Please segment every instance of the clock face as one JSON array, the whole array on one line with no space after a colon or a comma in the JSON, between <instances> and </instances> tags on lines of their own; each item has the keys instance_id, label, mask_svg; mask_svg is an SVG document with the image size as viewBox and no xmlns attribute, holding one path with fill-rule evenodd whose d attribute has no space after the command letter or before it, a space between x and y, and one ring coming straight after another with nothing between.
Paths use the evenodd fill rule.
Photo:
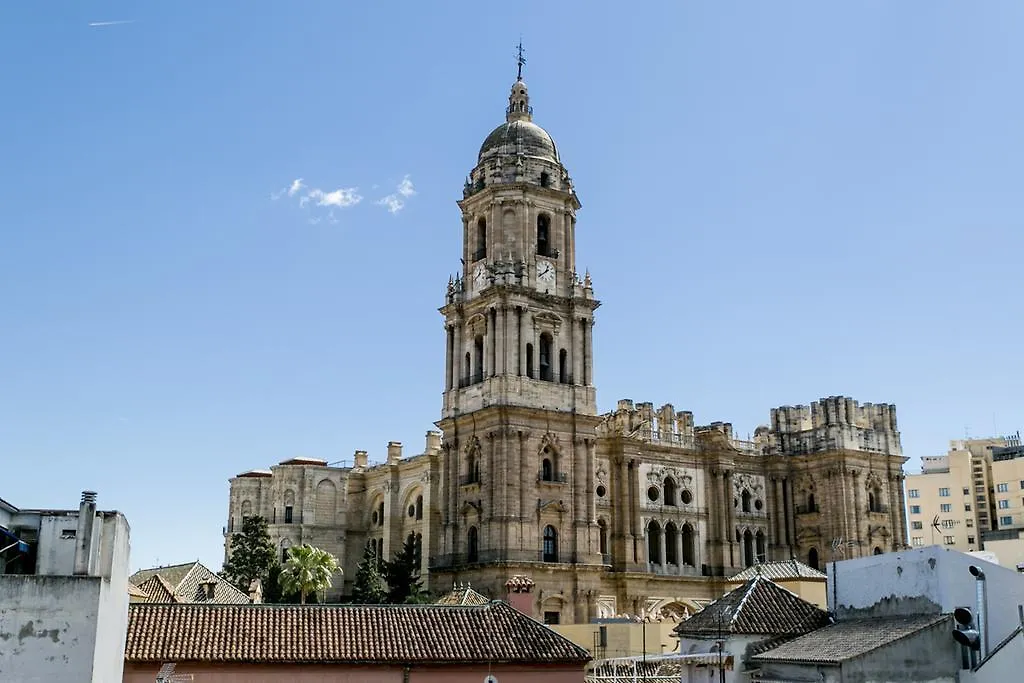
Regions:
<instances>
[{"instance_id":1,"label":"clock face","mask_svg":"<svg viewBox=\"0 0 1024 683\"><path fill-rule=\"evenodd\" d=\"M487 270L484 263L478 263L474 270L473 278L475 289L479 290L486 286L487 280Z\"/></svg>"},{"instance_id":2,"label":"clock face","mask_svg":"<svg viewBox=\"0 0 1024 683\"><path fill-rule=\"evenodd\" d=\"M555 281L555 269L553 264L549 261L543 260L539 260L537 266L537 274L538 282L546 284L553 284Z\"/></svg>"}]
</instances>

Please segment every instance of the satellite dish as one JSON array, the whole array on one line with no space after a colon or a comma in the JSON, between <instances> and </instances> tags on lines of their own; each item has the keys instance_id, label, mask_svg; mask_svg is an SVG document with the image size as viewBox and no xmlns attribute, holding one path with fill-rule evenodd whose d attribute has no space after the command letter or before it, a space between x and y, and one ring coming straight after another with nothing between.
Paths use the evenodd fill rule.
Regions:
<instances>
[{"instance_id":1,"label":"satellite dish","mask_svg":"<svg viewBox=\"0 0 1024 683\"><path fill-rule=\"evenodd\" d=\"M483 683L498 683L498 679L493 675L488 674L485 678Z\"/></svg>"}]
</instances>

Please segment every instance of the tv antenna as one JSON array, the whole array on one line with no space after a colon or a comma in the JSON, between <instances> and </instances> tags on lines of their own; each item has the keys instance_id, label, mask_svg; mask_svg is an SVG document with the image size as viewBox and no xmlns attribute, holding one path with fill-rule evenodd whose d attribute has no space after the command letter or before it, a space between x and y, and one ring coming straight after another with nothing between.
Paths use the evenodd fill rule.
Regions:
<instances>
[{"instance_id":1,"label":"tv antenna","mask_svg":"<svg viewBox=\"0 0 1024 683\"><path fill-rule=\"evenodd\" d=\"M175 674L176 663L164 663L161 667L156 676L156 683L182 683L195 680L193 674Z\"/></svg>"},{"instance_id":2,"label":"tv antenna","mask_svg":"<svg viewBox=\"0 0 1024 683\"><path fill-rule=\"evenodd\" d=\"M938 514L936 514L933 519L931 525L932 532L931 535L932 545L936 544L935 543L935 532L940 530L940 518Z\"/></svg>"}]
</instances>

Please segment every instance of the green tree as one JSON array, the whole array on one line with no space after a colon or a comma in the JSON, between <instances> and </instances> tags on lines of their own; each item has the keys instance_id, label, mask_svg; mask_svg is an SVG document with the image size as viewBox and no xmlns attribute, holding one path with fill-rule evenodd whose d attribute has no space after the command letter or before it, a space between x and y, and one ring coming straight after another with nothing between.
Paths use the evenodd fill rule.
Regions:
<instances>
[{"instance_id":1,"label":"green tree","mask_svg":"<svg viewBox=\"0 0 1024 683\"><path fill-rule=\"evenodd\" d=\"M306 544L289 548L287 559L282 568L279 580L284 593L298 592L300 596L300 604L305 604L308 595L320 593L331 587L333 574L341 571L336 558L326 551Z\"/></svg>"},{"instance_id":2,"label":"green tree","mask_svg":"<svg viewBox=\"0 0 1024 683\"><path fill-rule=\"evenodd\" d=\"M221 570L221 575L241 591L248 593L253 580L259 578L265 591L269 591L273 588L270 580L272 570L278 566L276 551L268 533L266 520L260 516L248 516L244 518L241 531L232 534L229 543L229 555Z\"/></svg>"},{"instance_id":3,"label":"green tree","mask_svg":"<svg viewBox=\"0 0 1024 683\"><path fill-rule=\"evenodd\" d=\"M388 592L381 569L382 562L378 557L372 543L365 545L363 557L358 565L353 587L353 602L363 604L382 604L388 602Z\"/></svg>"},{"instance_id":4,"label":"green tree","mask_svg":"<svg viewBox=\"0 0 1024 683\"><path fill-rule=\"evenodd\" d=\"M391 561L385 564L385 576L388 586L388 602L394 604L422 602L427 598L420 577L420 548L416 537L410 535Z\"/></svg>"}]
</instances>

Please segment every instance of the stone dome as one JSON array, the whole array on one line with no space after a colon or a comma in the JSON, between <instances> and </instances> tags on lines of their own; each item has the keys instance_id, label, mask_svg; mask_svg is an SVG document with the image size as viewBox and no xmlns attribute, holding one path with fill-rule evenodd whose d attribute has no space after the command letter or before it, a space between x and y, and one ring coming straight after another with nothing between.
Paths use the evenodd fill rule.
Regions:
<instances>
[{"instance_id":1,"label":"stone dome","mask_svg":"<svg viewBox=\"0 0 1024 683\"><path fill-rule=\"evenodd\" d=\"M481 146L478 157L479 162L493 156L521 154L525 156L542 159L555 163L560 163L556 146L551 136L542 128L531 121L523 119L513 119L501 124L490 133Z\"/></svg>"}]
</instances>

